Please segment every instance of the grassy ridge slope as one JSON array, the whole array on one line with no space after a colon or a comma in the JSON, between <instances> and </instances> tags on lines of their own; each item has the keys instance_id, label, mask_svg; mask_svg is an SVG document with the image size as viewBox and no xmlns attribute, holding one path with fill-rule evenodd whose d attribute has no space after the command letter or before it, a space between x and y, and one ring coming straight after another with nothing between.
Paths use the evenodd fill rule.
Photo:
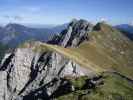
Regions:
<instances>
[{"instance_id":1,"label":"grassy ridge slope","mask_svg":"<svg viewBox=\"0 0 133 100\"><path fill-rule=\"evenodd\" d=\"M103 78L104 82L104 84L100 86L93 89L86 90L82 90L82 89L66 94L61 96L56 99L58 100L68 100L69 97L69 100L132 100L133 98L133 84L124 79L117 75L108 73L105 73ZM77 82L77 80L74 81ZM83 79L82 80L84 83Z\"/></svg>"},{"instance_id":2,"label":"grassy ridge slope","mask_svg":"<svg viewBox=\"0 0 133 100\"><path fill-rule=\"evenodd\" d=\"M82 43L78 48L69 48L68 52L71 52L71 54L79 55L89 61L104 69L105 70L112 71L116 71L128 77L129 78L133 79L133 43L121 33L117 30L109 26L110 25L102 24L101 23L97 25L96 26L94 29L95 31L88 33L90 38L90 41Z\"/></svg>"}]
</instances>

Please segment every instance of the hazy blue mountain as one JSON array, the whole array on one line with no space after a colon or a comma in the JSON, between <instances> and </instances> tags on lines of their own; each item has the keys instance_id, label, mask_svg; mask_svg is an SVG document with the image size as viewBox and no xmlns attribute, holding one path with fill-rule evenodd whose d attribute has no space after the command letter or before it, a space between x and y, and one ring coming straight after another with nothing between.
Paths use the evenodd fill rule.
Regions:
<instances>
[{"instance_id":1,"label":"hazy blue mountain","mask_svg":"<svg viewBox=\"0 0 133 100\"><path fill-rule=\"evenodd\" d=\"M65 24L54 26L56 27L50 28L56 33L60 33L60 32L68 27L69 23L65 23Z\"/></svg>"},{"instance_id":2,"label":"hazy blue mountain","mask_svg":"<svg viewBox=\"0 0 133 100\"><path fill-rule=\"evenodd\" d=\"M25 41L33 39L36 40L44 42L49 41L47 40L55 34L59 33L61 33L59 32L65 29L67 25L65 24L61 25L51 28L33 28L27 27L23 25L11 23L9 24L4 27L0 27L0 42L5 43L3 44L8 44L10 46L14 47L20 44Z\"/></svg>"},{"instance_id":3,"label":"hazy blue mountain","mask_svg":"<svg viewBox=\"0 0 133 100\"><path fill-rule=\"evenodd\" d=\"M133 26L128 24L122 24L115 26L115 27L124 33L129 39L133 40Z\"/></svg>"},{"instance_id":4,"label":"hazy blue mountain","mask_svg":"<svg viewBox=\"0 0 133 100\"><path fill-rule=\"evenodd\" d=\"M25 26L32 28L49 28L47 29L52 28L58 25L48 24L22 24Z\"/></svg>"},{"instance_id":5,"label":"hazy blue mountain","mask_svg":"<svg viewBox=\"0 0 133 100\"><path fill-rule=\"evenodd\" d=\"M128 32L133 33L133 26L128 24L120 24L122 25L117 25L116 27L123 30Z\"/></svg>"}]
</instances>

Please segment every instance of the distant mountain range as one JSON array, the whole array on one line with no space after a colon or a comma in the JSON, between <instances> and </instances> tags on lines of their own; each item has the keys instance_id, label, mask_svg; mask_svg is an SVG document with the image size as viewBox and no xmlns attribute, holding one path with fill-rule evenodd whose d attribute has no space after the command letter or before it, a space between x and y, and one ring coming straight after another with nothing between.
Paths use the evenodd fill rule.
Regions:
<instances>
[{"instance_id":1,"label":"distant mountain range","mask_svg":"<svg viewBox=\"0 0 133 100\"><path fill-rule=\"evenodd\" d=\"M115 26L115 27L123 32L129 39L133 40L133 26L128 24L122 24Z\"/></svg>"},{"instance_id":2,"label":"distant mountain range","mask_svg":"<svg viewBox=\"0 0 133 100\"><path fill-rule=\"evenodd\" d=\"M11 24L8 24L4 27L0 27L0 42L4 44L7 44L12 47L15 47L23 42L27 41L28 40L36 40L44 42L48 41L49 38L55 34L59 33L64 29L66 28L67 24L61 25L51 28L33 28L18 24L13 23L9 23Z\"/></svg>"},{"instance_id":3,"label":"distant mountain range","mask_svg":"<svg viewBox=\"0 0 133 100\"><path fill-rule=\"evenodd\" d=\"M128 24L119 24L121 25L117 25L116 27L123 30L127 32L133 33L133 26Z\"/></svg>"},{"instance_id":4,"label":"distant mountain range","mask_svg":"<svg viewBox=\"0 0 133 100\"><path fill-rule=\"evenodd\" d=\"M39 27L34 28L26 26L19 24L14 23L10 23L3 27L0 27L0 42L4 44L9 45L11 47L15 47L24 42L30 40L36 40L44 42L47 42L52 37L56 34L60 33L62 30L66 29L69 24L68 23L60 25L53 27L45 28L47 27L43 28L37 28ZM115 28L119 29L120 31L130 39L133 40L133 26L126 24L123 24L115 26Z\"/></svg>"}]
</instances>

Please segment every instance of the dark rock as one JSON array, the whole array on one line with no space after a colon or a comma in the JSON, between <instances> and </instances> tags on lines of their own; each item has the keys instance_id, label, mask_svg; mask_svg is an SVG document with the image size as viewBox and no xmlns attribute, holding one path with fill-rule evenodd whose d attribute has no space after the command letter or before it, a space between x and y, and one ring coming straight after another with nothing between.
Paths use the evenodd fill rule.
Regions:
<instances>
[{"instance_id":1,"label":"dark rock","mask_svg":"<svg viewBox=\"0 0 133 100\"><path fill-rule=\"evenodd\" d=\"M88 36L88 31L89 33L92 29L93 27L94 26L85 20L78 20L80 21L76 20L73 20L68 26L68 28L64 30L58 35L54 36L52 40L47 43L62 45L60 46L67 47L76 47L81 43L84 41L88 40L89 39Z\"/></svg>"}]
</instances>

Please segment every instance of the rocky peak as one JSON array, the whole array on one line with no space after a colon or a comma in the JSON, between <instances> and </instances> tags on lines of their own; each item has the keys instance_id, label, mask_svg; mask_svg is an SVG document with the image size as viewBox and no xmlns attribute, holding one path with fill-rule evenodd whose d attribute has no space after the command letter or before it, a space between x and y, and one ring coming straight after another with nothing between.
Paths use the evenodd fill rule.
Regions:
<instances>
[{"instance_id":1,"label":"rocky peak","mask_svg":"<svg viewBox=\"0 0 133 100\"><path fill-rule=\"evenodd\" d=\"M87 21L85 20L80 19L82 20L77 20L75 19L71 21L67 28L68 29L63 30L58 36L54 36L52 40L48 42L52 44L57 44L62 46L65 47L75 47L77 46L84 41L88 40L88 35L87 33L91 31L93 27L94 26Z\"/></svg>"},{"instance_id":2,"label":"rocky peak","mask_svg":"<svg viewBox=\"0 0 133 100\"><path fill-rule=\"evenodd\" d=\"M82 76L86 75L91 76L93 72L89 70L86 70L86 69L75 62L54 51L49 51L45 50L40 52L33 50L33 47L35 50L36 46L42 45L39 42L37 43L33 43L36 45L30 44L27 46L29 47L22 47L17 49L12 53L7 54L3 60L0 69L0 79L0 89L1 87L0 94L0 100L45 100L49 100L48 98L57 90L62 83L62 78L69 76L74 77ZM32 46L28 46L30 45L32 45Z\"/></svg>"},{"instance_id":3,"label":"rocky peak","mask_svg":"<svg viewBox=\"0 0 133 100\"><path fill-rule=\"evenodd\" d=\"M96 24L93 29L97 31L99 31L103 29L105 25L105 23L101 22L100 22Z\"/></svg>"}]
</instances>

